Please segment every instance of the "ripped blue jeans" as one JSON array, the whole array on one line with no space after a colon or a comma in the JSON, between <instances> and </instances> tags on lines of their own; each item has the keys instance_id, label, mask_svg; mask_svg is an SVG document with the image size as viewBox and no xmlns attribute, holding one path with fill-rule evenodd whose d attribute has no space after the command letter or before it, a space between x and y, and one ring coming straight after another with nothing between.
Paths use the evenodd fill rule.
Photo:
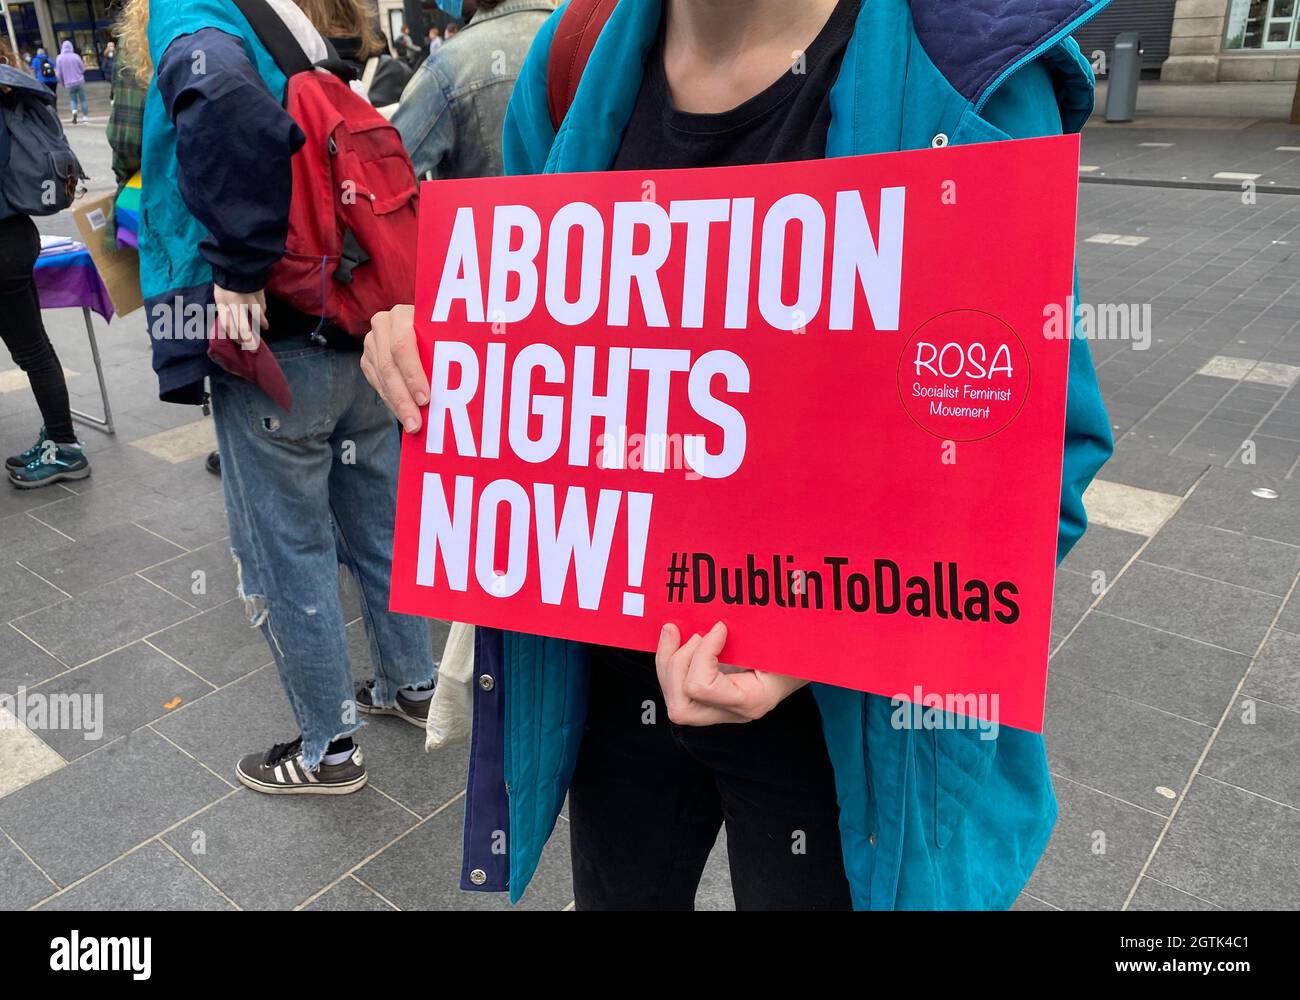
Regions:
<instances>
[{"instance_id":1,"label":"ripped blue jeans","mask_svg":"<svg viewBox=\"0 0 1300 1000\"><path fill-rule=\"evenodd\" d=\"M398 688L428 684L436 671L428 621L389 612L389 585L400 440L398 425L360 372L358 354L316 346L304 338L271 343L293 394L293 410L287 414L251 383L220 371L212 377L212 403L220 454L231 545L250 622L265 634L302 735L304 764L314 770L329 742L360 729L339 592L338 563L346 563L359 583L362 614L375 670L374 702L393 705Z\"/></svg>"}]
</instances>

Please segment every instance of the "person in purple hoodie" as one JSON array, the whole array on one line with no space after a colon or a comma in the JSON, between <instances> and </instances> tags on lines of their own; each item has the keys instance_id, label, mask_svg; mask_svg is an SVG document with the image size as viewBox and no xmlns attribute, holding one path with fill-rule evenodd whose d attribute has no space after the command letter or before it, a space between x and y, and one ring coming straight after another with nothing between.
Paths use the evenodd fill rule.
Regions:
<instances>
[{"instance_id":1,"label":"person in purple hoodie","mask_svg":"<svg viewBox=\"0 0 1300 1000\"><path fill-rule=\"evenodd\" d=\"M88 124L89 109L85 88L85 68L83 60L76 52L71 40L64 40L61 50L55 61L58 80L68 89L72 115L72 123L76 124L80 120L84 124Z\"/></svg>"}]
</instances>

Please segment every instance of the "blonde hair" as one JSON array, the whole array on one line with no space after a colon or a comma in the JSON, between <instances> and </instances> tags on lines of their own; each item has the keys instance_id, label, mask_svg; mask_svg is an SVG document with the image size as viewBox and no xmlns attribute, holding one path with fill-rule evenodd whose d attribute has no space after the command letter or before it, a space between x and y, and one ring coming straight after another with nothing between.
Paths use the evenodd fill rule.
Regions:
<instances>
[{"instance_id":1,"label":"blonde hair","mask_svg":"<svg viewBox=\"0 0 1300 1000\"><path fill-rule=\"evenodd\" d=\"M362 0L293 0L324 37L357 36L362 40L357 58L364 60L384 50L385 44L373 25L369 5ZM149 16L149 0L128 0L120 19L116 32L125 44L131 66L141 81L146 81L152 76L153 66L148 44L147 32Z\"/></svg>"},{"instance_id":2,"label":"blonde hair","mask_svg":"<svg viewBox=\"0 0 1300 1000\"><path fill-rule=\"evenodd\" d=\"M15 66L17 65L17 58L6 40L0 38L0 64Z\"/></svg>"},{"instance_id":3,"label":"blonde hair","mask_svg":"<svg viewBox=\"0 0 1300 1000\"><path fill-rule=\"evenodd\" d=\"M149 16L149 0L128 0L119 20L114 33L122 40L128 68L133 71L142 85L148 82L152 74L153 67L148 45L147 31Z\"/></svg>"}]
</instances>

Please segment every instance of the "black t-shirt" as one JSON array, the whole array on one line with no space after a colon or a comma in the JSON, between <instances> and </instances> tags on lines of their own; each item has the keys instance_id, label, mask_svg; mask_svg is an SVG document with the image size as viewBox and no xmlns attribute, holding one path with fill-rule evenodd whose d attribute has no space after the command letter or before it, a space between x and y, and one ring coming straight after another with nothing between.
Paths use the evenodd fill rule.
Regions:
<instances>
[{"instance_id":1,"label":"black t-shirt","mask_svg":"<svg viewBox=\"0 0 1300 1000\"><path fill-rule=\"evenodd\" d=\"M648 58L641 88L614 164L616 171L740 165L824 158L830 115L829 96L854 27L861 0L840 0L823 29L805 51L802 64L784 74L768 88L731 110L714 114L685 113L673 107L664 68L664 28L661 22L658 38ZM638 673L654 669L653 654L610 647L592 646L592 656L607 667Z\"/></svg>"},{"instance_id":2,"label":"black t-shirt","mask_svg":"<svg viewBox=\"0 0 1300 1000\"><path fill-rule=\"evenodd\" d=\"M805 51L802 60L766 89L730 111L712 114L686 113L673 107L664 67L664 24L647 60L643 81L614 166L617 171L738 165L824 158L830 115L829 96L854 27L860 0L840 0L821 32Z\"/></svg>"}]
</instances>

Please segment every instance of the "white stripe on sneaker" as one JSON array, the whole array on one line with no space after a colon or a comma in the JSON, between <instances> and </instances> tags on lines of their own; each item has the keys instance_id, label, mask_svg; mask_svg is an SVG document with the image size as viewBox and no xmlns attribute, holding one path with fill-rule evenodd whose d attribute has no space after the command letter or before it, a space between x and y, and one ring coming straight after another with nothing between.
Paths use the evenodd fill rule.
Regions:
<instances>
[{"instance_id":1,"label":"white stripe on sneaker","mask_svg":"<svg viewBox=\"0 0 1300 1000\"><path fill-rule=\"evenodd\" d=\"M286 762L285 769L286 776L289 783L297 784L301 784L302 780L295 769L296 759Z\"/></svg>"},{"instance_id":2,"label":"white stripe on sneaker","mask_svg":"<svg viewBox=\"0 0 1300 1000\"><path fill-rule=\"evenodd\" d=\"M273 771L274 780L278 783L285 783L285 779L281 765L276 765Z\"/></svg>"},{"instance_id":3,"label":"white stripe on sneaker","mask_svg":"<svg viewBox=\"0 0 1300 1000\"><path fill-rule=\"evenodd\" d=\"M314 772L305 768L302 768L302 772L308 783L318 783L318 778ZM301 761L301 756L296 760Z\"/></svg>"}]
</instances>

